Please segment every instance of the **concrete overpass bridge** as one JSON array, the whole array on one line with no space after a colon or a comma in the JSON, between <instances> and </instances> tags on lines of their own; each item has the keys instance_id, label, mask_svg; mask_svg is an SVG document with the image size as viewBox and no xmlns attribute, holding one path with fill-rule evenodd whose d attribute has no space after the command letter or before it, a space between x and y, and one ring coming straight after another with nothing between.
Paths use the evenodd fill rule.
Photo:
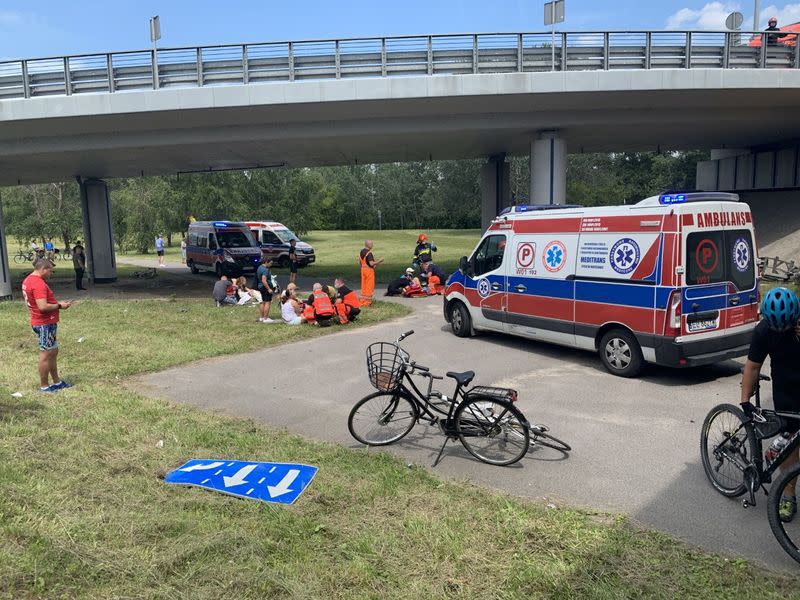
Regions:
<instances>
[{"instance_id":1,"label":"concrete overpass bridge","mask_svg":"<svg viewBox=\"0 0 800 600\"><path fill-rule=\"evenodd\" d=\"M478 34L308 41L137 51L0 62L0 186L80 178L91 275L98 281L116 278L108 194L102 178L260 167L289 167L435 159L488 157L483 174L484 218L491 218L509 197L507 154L531 154L531 198L537 203L562 203L565 197L567 151L580 152L696 148L747 148L791 143L800 137L800 44L768 46L763 33L755 47L743 43L741 34L729 32L593 32ZM2 276L0 296L11 293L4 251Z\"/></svg>"}]
</instances>

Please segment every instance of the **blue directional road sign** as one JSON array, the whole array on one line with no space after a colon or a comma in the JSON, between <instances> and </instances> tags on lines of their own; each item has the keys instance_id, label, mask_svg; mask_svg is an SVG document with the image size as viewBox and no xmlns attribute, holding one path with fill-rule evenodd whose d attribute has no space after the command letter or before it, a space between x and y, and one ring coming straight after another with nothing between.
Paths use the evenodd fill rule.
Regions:
<instances>
[{"instance_id":1,"label":"blue directional road sign","mask_svg":"<svg viewBox=\"0 0 800 600\"><path fill-rule=\"evenodd\" d=\"M200 487L244 498L255 499L274 503L293 504L313 479L318 467L299 464L273 463L211 459L193 459L166 475L165 479L167 483Z\"/></svg>"}]
</instances>

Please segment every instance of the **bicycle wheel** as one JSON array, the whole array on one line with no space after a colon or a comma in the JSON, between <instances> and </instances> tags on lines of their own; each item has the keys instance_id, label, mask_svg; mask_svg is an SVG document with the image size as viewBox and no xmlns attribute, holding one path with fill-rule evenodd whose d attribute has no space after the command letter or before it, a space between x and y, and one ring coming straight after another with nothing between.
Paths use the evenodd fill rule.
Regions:
<instances>
[{"instance_id":1,"label":"bicycle wheel","mask_svg":"<svg viewBox=\"0 0 800 600\"><path fill-rule=\"evenodd\" d=\"M566 453L572 450L571 446L551 435L539 429L535 425L531 429L531 441L534 446L538 444L544 446Z\"/></svg>"},{"instance_id":2,"label":"bicycle wheel","mask_svg":"<svg viewBox=\"0 0 800 600\"><path fill-rule=\"evenodd\" d=\"M706 475L713 487L724 496L735 497L742 495L747 489L743 470L738 467L743 467L753 462L758 455L759 451L754 432L742 410L732 404L720 404L712 409L705 418L701 432L700 449L703 466Z\"/></svg>"},{"instance_id":3,"label":"bicycle wheel","mask_svg":"<svg viewBox=\"0 0 800 600\"><path fill-rule=\"evenodd\" d=\"M509 402L502 400L483 397L475 397L464 401L459 405L454 417L456 429L460 440L469 453L478 459L489 464L500 466L506 466L517 462L527 453L530 442L529 425L520 411Z\"/></svg>"},{"instance_id":4,"label":"bicycle wheel","mask_svg":"<svg viewBox=\"0 0 800 600\"><path fill-rule=\"evenodd\" d=\"M406 395L388 392L375 392L360 400L352 409L348 418L348 428L351 434L357 441L370 446L378 446L391 444L403 438L414 426L418 417L418 410L415 402Z\"/></svg>"},{"instance_id":5,"label":"bicycle wheel","mask_svg":"<svg viewBox=\"0 0 800 600\"><path fill-rule=\"evenodd\" d=\"M786 490L788 484L797 478L800 473L800 463L780 473L778 478L771 486L767 503L768 520L773 533L780 545L795 561L800 562L800 550L798 546L800 542L800 519L796 515L790 522L783 522L780 517L779 508L781 497L787 495L794 495L794 491Z\"/></svg>"},{"instance_id":6,"label":"bicycle wheel","mask_svg":"<svg viewBox=\"0 0 800 600\"><path fill-rule=\"evenodd\" d=\"M26 255L20 252L21 253L17 253L14 257L14 262L17 264L23 264L27 262L32 262L32 259L28 261L28 255Z\"/></svg>"}]
</instances>

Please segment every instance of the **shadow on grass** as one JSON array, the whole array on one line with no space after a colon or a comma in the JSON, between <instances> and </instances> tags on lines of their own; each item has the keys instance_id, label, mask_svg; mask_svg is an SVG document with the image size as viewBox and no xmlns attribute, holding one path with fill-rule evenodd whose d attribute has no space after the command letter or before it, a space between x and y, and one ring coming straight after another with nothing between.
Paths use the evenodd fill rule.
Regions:
<instances>
[{"instance_id":1,"label":"shadow on grass","mask_svg":"<svg viewBox=\"0 0 800 600\"><path fill-rule=\"evenodd\" d=\"M43 404L37 400L19 399L12 398L11 400L0 400L0 422L10 422L18 418L23 418L28 417L44 408Z\"/></svg>"}]
</instances>

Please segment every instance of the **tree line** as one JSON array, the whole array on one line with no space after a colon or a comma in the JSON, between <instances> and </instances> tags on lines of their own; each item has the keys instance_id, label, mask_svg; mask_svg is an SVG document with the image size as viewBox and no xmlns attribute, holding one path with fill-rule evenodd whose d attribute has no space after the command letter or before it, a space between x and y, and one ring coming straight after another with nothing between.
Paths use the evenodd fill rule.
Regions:
<instances>
[{"instance_id":1,"label":"tree line","mask_svg":"<svg viewBox=\"0 0 800 600\"><path fill-rule=\"evenodd\" d=\"M121 250L149 251L158 232L168 236L168 244L174 232L185 231L190 215L200 220L276 220L301 234L312 229L447 229L480 227L480 172L484 160L460 160L314 168L237 171L187 175L109 180L115 241ZM705 152L587 154L569 155L567 171L567 202L589 206L630 203L667 190L694 189L697 161L709 158ZM52 239L57 246L67 247L83 236L78 184L71 182L11 187L0 190L8 235L24 241ZM510 161L512 199L517 203L527 202L530 178L528 158L512 157Z\"/></svg>"}]
</instances>

